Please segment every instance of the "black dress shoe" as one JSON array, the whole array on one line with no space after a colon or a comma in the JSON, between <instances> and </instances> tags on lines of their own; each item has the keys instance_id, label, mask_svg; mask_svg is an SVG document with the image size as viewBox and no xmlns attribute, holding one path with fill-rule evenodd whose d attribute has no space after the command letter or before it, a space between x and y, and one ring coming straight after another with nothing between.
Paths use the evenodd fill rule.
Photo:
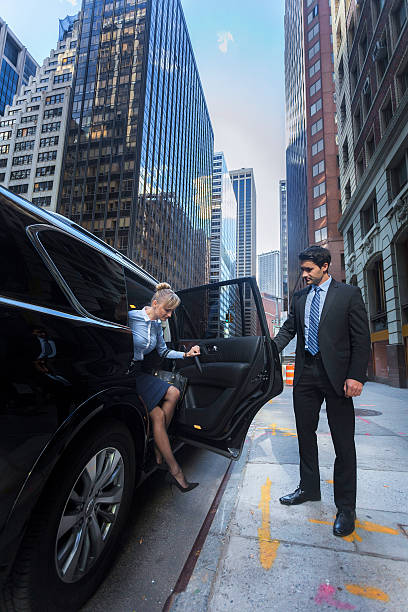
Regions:
<instances>
[{"instance_id":1,"label":"black dress shoe","mask_svg":"<svg viewBox=\"0 0 408 612\"><path fill-rule=\"evenodd\" d=\"M287 505L297 505L309 501L319 501L321 498L320 494L311 495L306 492L299 487L293 492L284 496L279 498L280 503Z\"/></svg>"},{"instance_id":2,"label":"black dress shoe","mask_svg":"<svg viewBox=\"0 0 408 612\"><path fill-rule=\"evenodd\" d=\"M338 510L335 521L333 527L333 535L343 537L351 534L355 529L355 512L348 510Z\"/></svg>"}]
</instances>

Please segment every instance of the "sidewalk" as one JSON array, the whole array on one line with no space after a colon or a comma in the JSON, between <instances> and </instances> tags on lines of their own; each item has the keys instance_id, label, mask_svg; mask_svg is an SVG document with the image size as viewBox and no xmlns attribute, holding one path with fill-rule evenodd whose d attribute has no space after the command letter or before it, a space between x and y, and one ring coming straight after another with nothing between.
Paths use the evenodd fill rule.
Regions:
<instances>
[{"instance_id":1,"label":"sidewalk","mask_svg":"<svg viewBox=\"0 0 408 612\"><path fill-rule=\"evenodd\" d=\"M337 539L331 532L336 509L333 502L332 477L334 454L325 412L322 408L318 434L323 500L292 507L281 506L278 497L295 489L298 484L298 451L290 387L264 407L253 422L241 459L235 466L186 591L174 596L171 612L271 611L275 612L351 610L358 612L408 612L408 391L368 382L361 397L356 399L356 440L358 463L357 525L353 535Z\"/></svg>"}]
</instances>

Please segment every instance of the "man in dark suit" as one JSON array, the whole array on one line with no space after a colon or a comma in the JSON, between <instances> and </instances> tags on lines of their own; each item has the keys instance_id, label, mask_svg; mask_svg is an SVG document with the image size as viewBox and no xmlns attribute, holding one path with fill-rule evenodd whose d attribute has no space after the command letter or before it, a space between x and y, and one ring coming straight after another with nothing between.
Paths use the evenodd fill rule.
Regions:
<instances>
[{"instance_id":1,"label":"man in dark suit","mask_svg":"<svg viewBox=\"0 0 408 612\"><path fill-rule=\"evenodd\" d=\"M280 352L297 333L297 343L293 395L300 459L300 485L294 492L279 498L282 504L291 505L320 500L320 481L316 432L321 404L325 400L328 421L336 455L334 467L334 499L338 510L333 529L334 536L346 536L353 532L355 525L356 481L356 456L354 439L355 423L354 407L352 398L360 395L365 381L370 349L370 336L367 315L359 288L334 281L328 271L332 256L327 249L317 246L311 246L299 254L301 272L308 287L294 294L288 318L274 340Z\"/></svg>"}]
</instances>

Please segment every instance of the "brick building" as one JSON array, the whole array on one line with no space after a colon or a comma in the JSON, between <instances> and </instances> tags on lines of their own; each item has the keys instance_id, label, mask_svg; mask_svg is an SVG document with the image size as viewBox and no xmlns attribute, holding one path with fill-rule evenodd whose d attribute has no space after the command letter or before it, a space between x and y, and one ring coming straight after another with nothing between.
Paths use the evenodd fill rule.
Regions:
<instances>
[{"instance_id":1,"label":"brick building","mask_svg":"<svg viewBox=\"0 0 408 612\"><path fill-rule=\"evenodd\" d=\"M346 280L359 286L362 290L369 315L371 329L372 357L369 369L370 379L401 387L407 386L408 370L408 54L407 0L377 0L361 2L346 0L332 0L334 51L338 118L342 212L339 228L345 239Z\"/></svg>"}]
</instances>

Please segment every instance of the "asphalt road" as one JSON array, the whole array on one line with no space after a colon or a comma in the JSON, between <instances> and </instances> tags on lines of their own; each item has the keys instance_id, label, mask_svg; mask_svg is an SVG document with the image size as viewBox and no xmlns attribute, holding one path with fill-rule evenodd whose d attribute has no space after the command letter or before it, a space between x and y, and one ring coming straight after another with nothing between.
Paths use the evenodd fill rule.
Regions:
<instances>
[{"instance_id":1,"label":"asphalt road","mask_svg":"<svg viewBox=\"0 0 408 612\"><path fill-rule=\"evenodd\" d=\"M83 612L160 612L179 576L229 464L228 459L204 450L185 446L177 454L178 459L183 468L188 479L200 482L200 486L191 492L182 495L175 487L171 488L164 480L164 472L155 472L136 492L132 512L121 550L110 573L92 599L82 608Z\"/></svg>"}]
</instances>

